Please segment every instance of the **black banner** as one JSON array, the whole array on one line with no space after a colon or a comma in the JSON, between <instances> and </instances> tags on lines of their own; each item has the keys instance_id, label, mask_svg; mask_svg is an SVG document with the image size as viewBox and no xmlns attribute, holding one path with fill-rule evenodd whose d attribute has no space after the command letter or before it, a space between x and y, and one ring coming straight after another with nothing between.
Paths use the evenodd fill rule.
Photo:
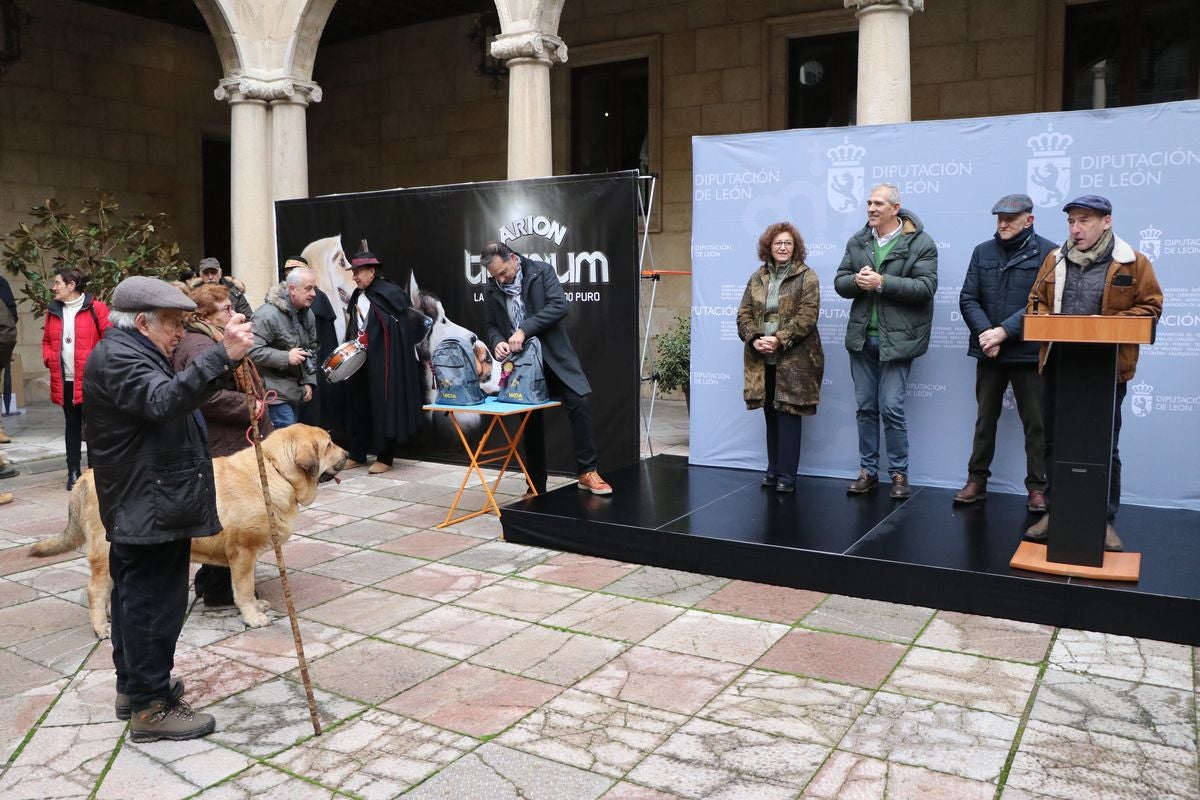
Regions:
<instances>
[{"instance_id":1,"label":"black banner","mask_svg":"<svg viewBox=\"0 0 1200 800\"><path fill-rule=\"evenodd\" d=\"M483 288L487 275L477 258L484 243L497 239L530 258L552 264L559 276L569 305L568 330L592 386L592 407L601 472L636 462L639 457L638 289L636 172L417 188L276 202L278 253L305 255L334 307L344 312L346 298L354 288L347 262L365 238L382 263L384 276L408 290L415 305L436 321L422 350L423 359L446 336L485 339ZM415 458L464 462L462 445L444 415L436 415L402 454ZM547 411L547 462L552 471L574 473L573 449L565 411ZM482 430L477 417L467 419L469 440L474 444Z\"/></svg>"}]
</instances>

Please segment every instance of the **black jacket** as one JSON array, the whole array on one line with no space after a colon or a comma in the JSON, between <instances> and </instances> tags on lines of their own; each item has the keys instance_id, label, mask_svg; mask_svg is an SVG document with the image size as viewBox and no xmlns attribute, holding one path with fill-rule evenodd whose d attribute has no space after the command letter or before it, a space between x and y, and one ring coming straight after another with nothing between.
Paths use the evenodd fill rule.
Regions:
<instances>
[{"instance_id":1,"label":"black jacket","mask_svg":"<svg viewBox=\"0 0 1200 800\"><path fill-rule=\"evenodd\" d=\"M588 395L592 390L567 333L565 324L568 308L562 286L553 268L548 264L519 256L522 273L522 296L526 316L520 326L527 338L537 337L541 343L543 362L566 385L579 395ZM487 340L493 352L499 342L508 340L514 331L507 309L507 297L494 280L488 280L485 287L485 310L487 322Z\"/></svg>"},{"instance_id":2,"label":"black jacket","mask_svg":"<svg viewBox=\"0 0 1200 800\"><path fill-rule=\"evenodd\" d=\"M980 244L974 249L960 294L960 309L964 320L970 331L968 355L985 360L978 338L981 333L993 327L1002 326L1008 335L995 359L985 359L1002 363L1037 363L1040 343L1023 341L1023 319L1029 294L1042 263L1055 244L1031 231L1026 240L1015 252L1006 253L996 237Z\"/></svg>"},{"instance_id":3,"label":"black jacket","mask_svg":"<svg viewBox=\"0 0 1200 800\"><path fill-rule=\"evenodd\" d=\"M92 352L85 367L84 383L88 404L86 423L89 460L94 472L99 508L109 541L128 544L154 544L216 534L221 528L217 511L211 458L204 423L196 409L216 390L216 381L234 368L222 346L210 347L184 370L176 375L168 359L138 332L110 328Z\"/></svg>"}]
</instances>

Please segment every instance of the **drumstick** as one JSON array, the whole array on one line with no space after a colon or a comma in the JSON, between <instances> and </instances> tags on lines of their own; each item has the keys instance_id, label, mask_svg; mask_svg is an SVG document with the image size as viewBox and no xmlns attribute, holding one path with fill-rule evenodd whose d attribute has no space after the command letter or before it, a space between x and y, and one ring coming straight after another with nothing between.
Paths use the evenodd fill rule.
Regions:
<instances>
[{"instance_id":1,"label":"drumstick","mask_svg":"<svg viewBox=\"0 0 1200 800\"><path fill-rule=\"evenodd\" d=\"M261 443L261 434L255 409L256 392L255 379L259 376L250 372L244 361L236 370L237 384L246 395L254 446L272 543L274 550L286 607L293 635L302 680L314 733L317 737L322 733L295 609L290 589L273 506L270 496Z\"/></svg>"}]
</instances>

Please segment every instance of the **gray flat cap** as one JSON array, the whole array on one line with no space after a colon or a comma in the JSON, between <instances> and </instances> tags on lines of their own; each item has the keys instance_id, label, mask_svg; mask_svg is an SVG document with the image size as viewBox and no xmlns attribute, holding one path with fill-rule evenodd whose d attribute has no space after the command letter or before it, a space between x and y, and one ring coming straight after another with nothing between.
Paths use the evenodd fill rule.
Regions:
<instances>
[{"instance_id":1,"label":"gray flat cap","mask_svg":"<svg viewBox=\"0 0 1200 800\"><path fill-rule=\"evenodd\" d=\"M131 276L124 279L115 287L110 303L114 309L127 312L147 311L164 309L195 310L197 306L190 298L179 289L171 284L161 280L145 276Z\"/></svg>"},{"instance_id":2,"label":"gray flat cap","mask_svg":"<svg viewBox=\"0 0 1200 800\"><path fill-rule=\"evenodd\" d=\"M1000 199L993 207L991 213L994 214L1015 214L1031 212L1034 207L1032 199L1027 194L1010 194Z\"/></svg>"},{"instance_id":3,"label":"gray flat cap","mask_svg":"<svg viewBox=\"0 0 1200 800\"><path fill-rule=\"evenodd\" d=\"M218 259L214 257L206 257L199 262L198 271L202 272L210 270L221 270L221 265Z\"/></svg>"}]
</instances>

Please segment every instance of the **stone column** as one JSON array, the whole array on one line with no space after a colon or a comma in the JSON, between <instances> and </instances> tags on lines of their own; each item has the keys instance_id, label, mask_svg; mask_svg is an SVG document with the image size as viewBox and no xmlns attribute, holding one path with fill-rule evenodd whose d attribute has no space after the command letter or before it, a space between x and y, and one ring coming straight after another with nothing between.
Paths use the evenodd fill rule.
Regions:
<instances>
[{"instance_id":1,"label":"stone column","mask_svg":"<svg viewBox=\"0 0 1200 800\"><path fill-rule=\"evenodd\" d=\"M858 9L855 15L859 21L857 105L857 125L898 123L911 121L911 82L909 26L908 19L914 10L923 11L925 0L844 0L845 7Z\"/></svg>"},{"instance_id":2,"label":"stone column","mask_svg":"<svg viewBox=\"0 0 1200 800\"><path fill-rule=\"evenodd\" d=\"M322 95L321 87L311 83L301 83L292 81L284 87L291 90L286 97L272 101L270 107L272 200L301 198L308 196L308 181L306 109L310 102L320 102Z\"/></svg>"},{"instance_id":3,"label":"stone column","mask_svg":"<svg viewBox=\"0 0 1200 800\"><path fill-rule=\"evenodd\" d=\"M492 56L506 61L509 69L508 124L508 179L515 179L549 176L553 174L552 155L549 69L555 61L562 63L567 61L567 47L557 36L535 31L498 36L492 46Z\"/></svg>"}]
</instances>

